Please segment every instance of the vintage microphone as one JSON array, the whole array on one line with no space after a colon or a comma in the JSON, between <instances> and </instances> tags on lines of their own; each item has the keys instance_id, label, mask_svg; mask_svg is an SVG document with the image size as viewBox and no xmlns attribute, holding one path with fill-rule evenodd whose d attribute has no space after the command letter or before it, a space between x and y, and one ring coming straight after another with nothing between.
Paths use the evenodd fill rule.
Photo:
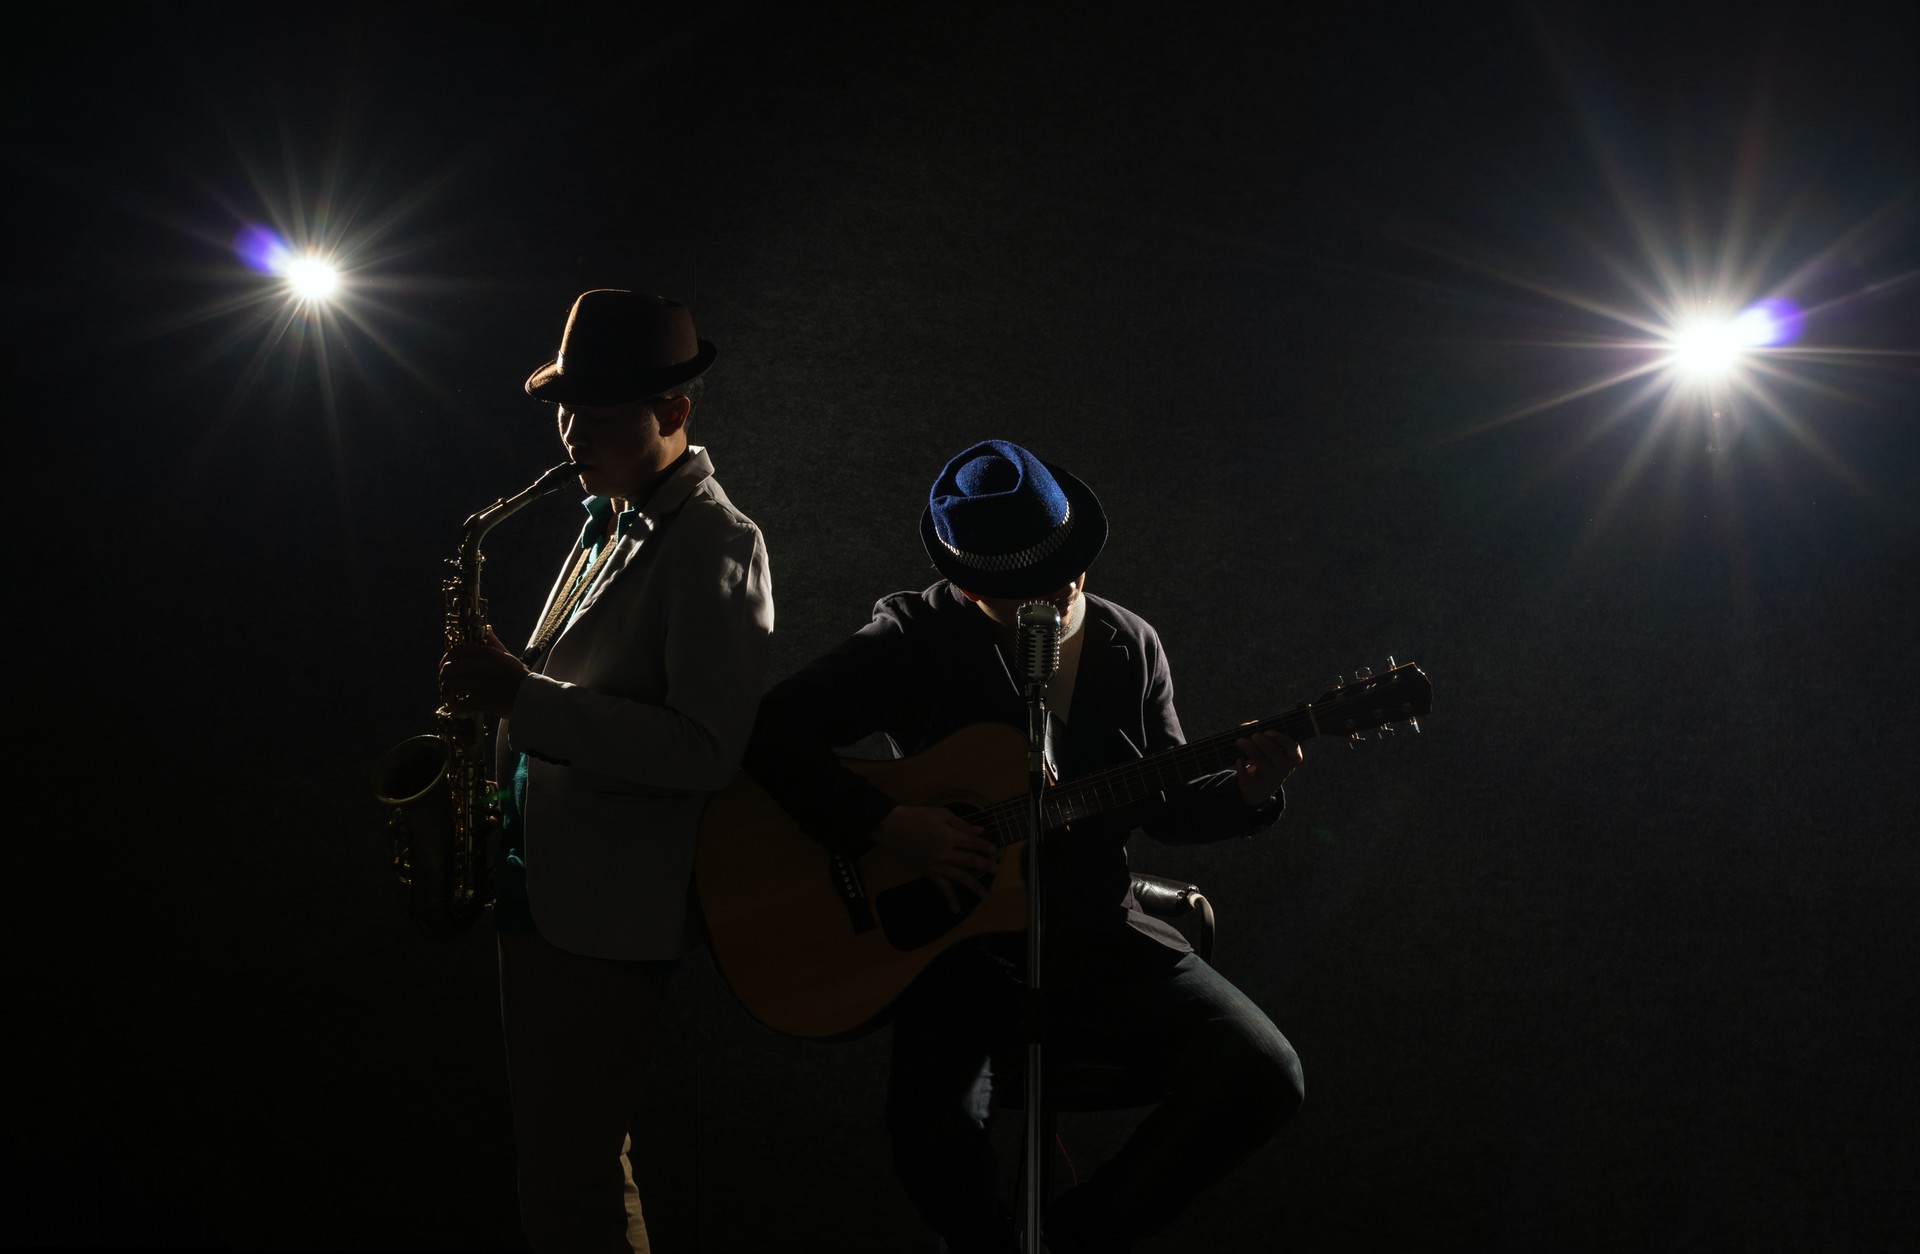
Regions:
<instances>
[{"instance_id":1,"label":"vintage microphone","mask_svg":"<svg viewBox=\"0 0 1920 1254\"><path fill-rule=\"evenodd\" d=\"M1027 704L1029 755L1029 833L1026 872L1028 899L1028 943L1025 1015L1026 1037L1024 1195L1025 1252L1037 1254L1042 1250L1040 1228L1042 1164L1042 1044L1045 1032L1042 973L1041 840L1045 828L1043 802L1046 780L1049 719L1045 690L1059 666L1063 621L1056 605L1039 599L1022 605L1017 612L1016 663Z\"/></svg>"}]
</instances>

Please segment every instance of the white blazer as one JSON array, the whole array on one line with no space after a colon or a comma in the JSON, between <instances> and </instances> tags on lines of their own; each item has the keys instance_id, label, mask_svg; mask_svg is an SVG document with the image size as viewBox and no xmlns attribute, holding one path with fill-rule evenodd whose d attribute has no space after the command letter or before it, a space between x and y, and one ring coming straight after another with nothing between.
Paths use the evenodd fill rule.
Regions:
<instances>
[{"instance_id":1,"label":"white blazer","mask_svg":"<svg viewBox=\"0 0 1920 1254\"><path fill-rule=\"evenodd\" d=\"M691 456L649 499L642 520L619 541L571 622L551 645L543 666L523 683L500 733L502 779L512 777L504 747L530 755L523 846L528 897L536 928L553 945L586 956L625 960L678 958L699 937L690 884L698 823L709 794L727 784L739 767L761 694L773 613L768 557L758 527L729 503L704 448L693 447ZM571 553L548 599L558 596L573 562Z\"/></svg>"}]
</instances>

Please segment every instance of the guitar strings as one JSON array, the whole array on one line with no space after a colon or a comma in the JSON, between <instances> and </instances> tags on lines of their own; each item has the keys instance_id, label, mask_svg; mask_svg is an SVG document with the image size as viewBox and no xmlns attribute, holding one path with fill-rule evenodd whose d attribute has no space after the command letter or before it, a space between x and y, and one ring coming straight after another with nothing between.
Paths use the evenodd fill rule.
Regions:
<instances>
[{"instance_id":1,"label":"guitar strings","mask_svg":"<svg viewBox=\"0 0 1920 1254\"><path fill-rule=\"evenodd\" d=\"M1278 728L1291 721L1302 731L1312 730L1306 706L1296 710L1171 748L1163 753L1105 769L1060 785L1043 799L1043 811L1051 831L1096 811L1102 790L1113 804L1139 796L1133 784L1152 774L1156 782L1170 787L1207 772L1206 768L1222 769L1238 757L1236 741L1253 732ZM1002 848L1031 836L1025 821L1030 799L1022 797L998 802L973 814L970 821L988 830L991 839ZM1094 802L1094 807L1082 808L1082 801Z\"/></svg>"},{"instance_id":2,"label":"guitar strings","mask_svg":"<svg viewBox=\"0 0 1920 1254\"><path fill-rule=\"evenodd\" d=\"M1301 741L1319 733L1318 714L1331 714L1345 703L1336 701L1318 712L1310 702L1286 713L1250 723L1128 763L1109 767L1058 786L1042 799L1042 810L1051 831L1091 814L1137 798L1143 791L1135 786L1151 773L1156 783L1172 787L1211 770L1224 769L1238 759L1237 740L1257 732L1278 729ZM1020 796L990 805L972 816L973 823L986 829L994 842L1002 848L1030 837L1026 820L1031 799ZM1384 688L1371 683L1354 695L1382 696L1399 684L1390 681ZM1103 790L1109 803L1105 808L1098 804Z\"/></svg>"}]
</instances>

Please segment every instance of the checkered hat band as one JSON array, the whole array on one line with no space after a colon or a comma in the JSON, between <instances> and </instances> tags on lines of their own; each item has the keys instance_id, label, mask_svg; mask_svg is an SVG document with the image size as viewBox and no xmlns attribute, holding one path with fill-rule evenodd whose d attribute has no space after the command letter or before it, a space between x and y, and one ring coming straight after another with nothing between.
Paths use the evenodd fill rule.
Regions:
<instances>
[{"instance_id":1,"label":"checkered hat band","mask_svg":"<svg viewBox=\"0 0 1920 1254\"><path fill-rule=\"evenodd\" d=\"M1035 545L1013 553L984 555L966 552L954 546L943 537L937 537L957 562L972 569L989 572L1002 572L1026 568L1043 560L1059 549L1072 531L1074 520L1070 503L1062 523Z\"/></svg>"}]
</instances>

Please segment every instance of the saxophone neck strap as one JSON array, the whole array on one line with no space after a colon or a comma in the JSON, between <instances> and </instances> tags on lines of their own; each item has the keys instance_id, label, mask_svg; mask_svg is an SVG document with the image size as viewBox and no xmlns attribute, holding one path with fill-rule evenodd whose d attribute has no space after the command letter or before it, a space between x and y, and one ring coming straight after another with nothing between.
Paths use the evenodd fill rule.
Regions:
<instances>
[{"instance_id":1,"label":"saxophone neck strap","mask_svg":"<svg viewBox=\"0 0 1920 1254\"><path fill-rule=\"evenodd\" d=\"M607 537L596 547L581 549L562 587L556 594L527 651L528 657L542 657L564 623L569 620L584 593L617 545L612 537Z\"/></svg>"}]
</instances>

